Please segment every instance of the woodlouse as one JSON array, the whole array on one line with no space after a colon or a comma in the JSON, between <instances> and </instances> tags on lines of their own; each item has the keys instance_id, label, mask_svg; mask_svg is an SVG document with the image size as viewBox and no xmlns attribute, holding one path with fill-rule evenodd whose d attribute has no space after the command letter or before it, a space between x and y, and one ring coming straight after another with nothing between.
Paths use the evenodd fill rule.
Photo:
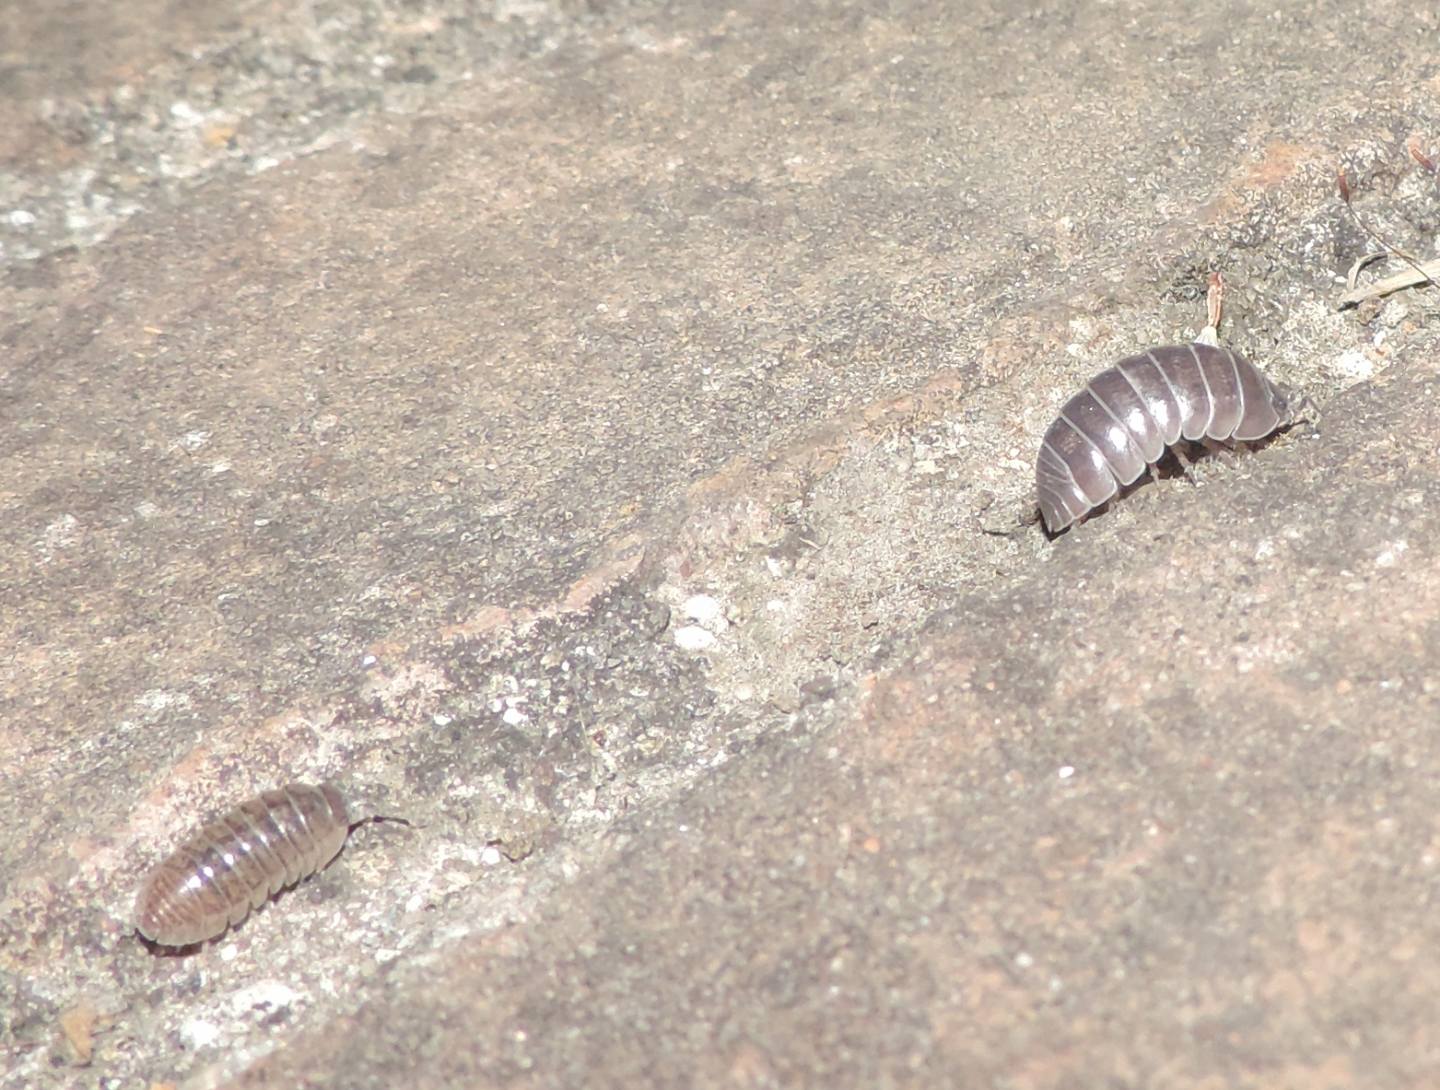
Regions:
<instances>
[{"instance_id":1,"label":"woodlouse","mask_svg":"<svg viewBox=\"0 0 1440 1090\"><path fill-rule=\"evenodd\" d=\"M1223 446L1262 439L1294 420L1307 399L1294 400L1288 391L1270 381L1241 355L1215 344L1215 326L1219 319L1220 285L1214 278L1210 298L1210 324L1195 344L1159 347L1122 360L1093 377L1081 391L1068 400L1046 432L1036 462L1036 483L1041 515L1052 536L1075 523L1152 469L1168 449L1184 441Z\"/></svg>"},{"instance_id":2,"label":"woodlouse","mask_svg":"<svg viewBox=\"0 0 1440 1090\"><path fill-rule=\"evenodd\" d=\"M239 922L273 895L322 869L341 851L352 825L344 800L332 784L321 785L293 784L260 793L207 823L146 875L136 901L136 928L143 937L162 946L186 946L212 939Z\"/></svg>"}]
</instances>

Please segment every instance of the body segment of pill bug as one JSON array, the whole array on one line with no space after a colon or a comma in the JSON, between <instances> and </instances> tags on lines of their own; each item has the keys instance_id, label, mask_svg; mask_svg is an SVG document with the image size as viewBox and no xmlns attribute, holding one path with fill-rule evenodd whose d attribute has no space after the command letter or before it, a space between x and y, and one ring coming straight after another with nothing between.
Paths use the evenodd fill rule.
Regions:
<instances>
[{"instance_id":1,"label":"body segment of pill bug","mask_svg":"<svg viewBox=\"0 0 1440 1090\"><path fill-rule=\"evenodd\" d=\"M282 889L324 868L343 848L351 823L344 801L333 785L294 784L265 792L237 806L208 823L147 874L136 902L136 928L144 938L162 946L186 946L216 937Z\"/></svg>"},{"instance_id":2,"label":"body segment of pill bug","mask_svg":"<svg viewBox=\"0 0 1440 1090\"><path fill-rule=\"evenodd\" d=\"M1040 510L1050 534L1058 533L1106 502L1156 464L1169 448L1183 441L1221 442L1260 440L1293 421L1295 408L1287 391L1269 381L1247 359L1230 350L1200 343L1160 347L1122 360L1092 378L1081 391L1068 400L1046 432L1037 460L1036 481Z\"/></svg>"}]
</instances>

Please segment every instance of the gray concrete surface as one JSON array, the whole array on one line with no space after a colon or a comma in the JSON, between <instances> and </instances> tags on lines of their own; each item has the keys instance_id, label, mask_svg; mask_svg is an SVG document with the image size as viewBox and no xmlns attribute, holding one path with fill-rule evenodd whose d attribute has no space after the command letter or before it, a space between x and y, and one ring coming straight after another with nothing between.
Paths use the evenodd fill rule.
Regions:
<instances>
[{"instance_id":1,"label":"gray concrete surface","mask_svg":"<svg viewBox=\"0 0 1440 1090\"><path fill-rule=\"evenodd\" d=\"M1419 289L1340 315L1339 279L1369 246L1333 194L1335 164L1349 168L1361 213L1414 252L1434 256L1440 189L1404 153L1411 134L1440 151L1434 15L1403 5L956 4L258 3L141 3L5 7L0 50L0 754L0 1060L4 1087L641 1085L1309 1088L1433 1086L1440 1074L1434 941L1440 632L1436 292ZM1196 333L1212 268L1231 284L1224 339L1319 402L1324 416L1238 461L1148 486L1056 542L1024 528L1037 437L1069 391L1121 353ZM358 828L337 863L198 952L161 957L135 940L129 910L143 870L205 814L279 781L334 777L360 806L415 822Z\"/></svg>"}]
</instances>

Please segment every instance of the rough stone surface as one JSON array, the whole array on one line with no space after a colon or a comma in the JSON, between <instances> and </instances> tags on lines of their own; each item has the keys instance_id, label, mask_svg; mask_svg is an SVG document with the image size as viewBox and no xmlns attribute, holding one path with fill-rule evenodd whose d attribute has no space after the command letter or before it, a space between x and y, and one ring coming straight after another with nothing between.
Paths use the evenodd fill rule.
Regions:
<instances>
[{"instance_id":1,"label":"rough stone surface","mask_svg":"<svg viewBox=\"0 0 1440 1090\"><path fill-rule=\"evenodd\" d=\"M1344 272L1371 244L1334 196L1334 167L1346 166L1364 219L1423 257L1435 253L1440 187L1404 153L1410 135L1437 154L1435 14L1387 0L1222 10L1174 3L650 3L441 1L137 3L15 6L0 42L0 640L0 1086L881 1086L1289 1088L1433 1086L1440 1078L1436 902L1440 863L1440 300L1427 288L1337 314ZM1145 486L1054 542L1028 523L1036 441L1064 396L1119 354L1196 333L1212 268L1231 288L1222 338L1318 402L1324 415L1237 459ZM277 782L335 778L358 810L412 821L359 826L338 861L212 944L170 955L135 938L130 909L143 871L207 814Z\"/></svg>"}]
</instances>

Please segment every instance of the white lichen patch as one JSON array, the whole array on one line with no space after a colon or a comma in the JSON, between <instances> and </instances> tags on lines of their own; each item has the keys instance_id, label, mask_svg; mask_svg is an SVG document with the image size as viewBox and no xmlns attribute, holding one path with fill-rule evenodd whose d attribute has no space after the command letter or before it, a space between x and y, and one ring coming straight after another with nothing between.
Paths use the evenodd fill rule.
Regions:
<instances>
[{"instance_id":1,"label":"white lichen patch","mask_svg":"<svg viewBox=\"0 0 1440 1090\"><path fill-rule=\"evenodd\" d=\"M222 1029L213 1022L201 1017L196 1016L183 1021L179 1031L180 1037L187 1047L193 1050L200 1050L214 1046L222 1037Z\"/></svg>"},{"instance_id":2,"label":"white lichen patch","mask_svg":"<svg viewBox=\"0 0 1440 1090\"><path fill-rule=\"evenodd\" d=\"M1354 381L1362 381L1373 377L1376 369L1374 362L1364 349L1352 348L1340 354L1335 360L1332 366L1334 372Z\"/></svg>"},{"instance_id":3,"label":"white lichen patch","mask_svg":"<svg viewBox=\"0 0 1440 1090\"><path fill-rule=\"evenodd\" d=\"M152 715L158 715L173 707L184 708L190 706L190 698L186 693L160 689L151 689L140 694L136 699L136 704L144 711Z\"/></svg>"},{"instance_id":4,"label":"white lichen patch","mask_svg":"<svg viewBox=\"0 0 1440 1090\"><path fill-rule=\"evenodd\" d=\"M1408 550L1408 544L1403 538L1389 543L1382 547L1375 559L1376 567L1387 568L1397 565Z\"/></svg>"},{"instance_id":5,"label":"white lichen patch","mask_svg":"<svg viewBox=\"0 0 1440 1090\"><path fill-rule=\"evenodd\" d=\"M172 443L171 448L189 453L193 453L205 447L210 441L212 437L212 432L205 430L193 430L180 437Z\"/></svg>"},{"instance_id":6,"label":"white lichen patch","mask_svg":"<svg viewBox=\"0 0 1440 1090\"><path fill-rule=\"evenodd\" d=\"M44 530L38 544L41 555L48 559L54 552L74 547L79 542L80 522L73 514L65 513L48 524Z\"/></svg>"}]
</instances>

